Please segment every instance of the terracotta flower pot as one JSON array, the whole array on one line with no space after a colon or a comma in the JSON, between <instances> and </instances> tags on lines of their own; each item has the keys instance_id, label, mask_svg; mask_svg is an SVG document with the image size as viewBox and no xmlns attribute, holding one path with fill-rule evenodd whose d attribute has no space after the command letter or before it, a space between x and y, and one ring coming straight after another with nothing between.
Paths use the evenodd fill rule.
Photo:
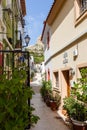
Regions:
<instances>
[{"instance_id":1,"label":"terracotta flower pot","mask_svg":"<svg viewBox=\"0 0 87 130\"><path fill-rule=\"evenodd\" d=\"M46 104L49 108L50 106L50 100L48 100L50 99L46 100Z\"/></svg>"},{"instance_id":2,"label":"terracotta flower pot","mask_svg":"<svg viewBox=\"0 0 87 130\"><path fill-rule=\"evenodd\" d=\"M71 119L73 126L73 130L87 130L87 124L83 122L75 120L71 118Z\"/></svg>"},{"instance_id":3,"label":"terracotta flower pot","mask_svg":"<svg viewBox=\"0 0 87 130\"><path fill-rule=\"evenodd\" d=\"M57 111L57 105L55 101L50 101L50 104L51 110L55 111L56 109Z\"/></svg>"}]
</instances>

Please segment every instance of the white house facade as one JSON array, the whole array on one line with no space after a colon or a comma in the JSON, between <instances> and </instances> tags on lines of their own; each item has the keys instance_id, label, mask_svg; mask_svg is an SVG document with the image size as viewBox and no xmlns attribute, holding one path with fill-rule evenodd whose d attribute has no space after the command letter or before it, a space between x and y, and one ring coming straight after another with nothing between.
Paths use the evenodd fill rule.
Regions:
<instances>
[{"instance_id":1,"label":"white house facade","mask_svg":"<svg viewBox=\"0 0 87 130\"><path fill-rule=\"evenodd\" d=\"M63 102L63 98L70 95L70 91L78 77L80 77L80 69L84 67L87 67L87 0L54 0L54 2L46 19L44 23L44 26L42 34L42 41L44 44L45 65L46 79L52 81L52 87L55 88L59 89L60 93L61 93L61 110L62 108Z\"/></svg>"}]
</instances>

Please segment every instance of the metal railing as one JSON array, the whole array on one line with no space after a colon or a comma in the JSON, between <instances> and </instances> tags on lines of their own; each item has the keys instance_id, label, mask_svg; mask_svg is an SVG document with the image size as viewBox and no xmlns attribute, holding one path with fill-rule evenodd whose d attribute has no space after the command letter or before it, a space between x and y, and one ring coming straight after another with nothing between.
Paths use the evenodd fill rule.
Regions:
<instances>
[{"instance_id":1,"label":"metal railing","mask_svg":"<svg viewBox=\"0 0 87 130\"><path fill-rule=\"evenodd\" d=\"M0 60L1 58L0 62L0 66L2 69L0 73L1 74L5 73L8 79L9 79L12 72L15 68L19 68L20 70L20 66L21 68L23 64L23 69L24 67L27 74L28 79L27 80L28 86L30 86L30 71L29 56L29 52L20 50L12 50L14 51L8 50L0 50Z\"/></svg>"},{"instance_id":2,"label":"metal railing","mask_svg":"<svg viewBox=\"0 0 87 130\"><path fill-rule=\"evenodd\" d=\"M1 67L0 71L0 75L5 74L7 79L10 80L11 77L12 79L11 75L12 77L12 73L16 67L17 68L18 68L20 74L20 69L24 69L26 71L27 77L25 83L29 88L30 86L30 67L29 58L30 60L29 56L30 58L29 53L28 51L16 50L10 51L12 50L0 50L0 69ZM30 107L30 98L28 98L28 104ZM28 113L29 119L30 121L30 113ZM30 123L28 127L30 130Z\"/></svg>"}]
</instances>

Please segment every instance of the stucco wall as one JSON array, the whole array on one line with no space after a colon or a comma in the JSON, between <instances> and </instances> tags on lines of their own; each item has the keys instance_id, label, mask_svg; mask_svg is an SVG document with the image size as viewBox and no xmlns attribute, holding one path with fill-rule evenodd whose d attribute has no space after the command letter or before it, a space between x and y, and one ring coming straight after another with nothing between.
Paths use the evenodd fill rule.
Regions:
<instances>
[{"instance_id":1,"label":"stucco wall","mask_svg":"<svg viewBox=\"0 0 87 130\"><path fill-rule=\"evenodd\" d=\"M67 0L61 10L54 22L51 28L51 34L52 36L50 40L50 50L46 50L45 53L46 57L45 60L49 59L49 57L53 55L56 52L62 48L68 44L66 43L68 43L74 39L79 35L86 30L87 22L87 20L86 19L76 27L75 26L75 14L74 5L74 1L72 0Z\"/></svg>"},{"instance_id":2,"label":"stucco wall","mask_svg":"<svg viewBox=\"0 0 87 130\"><path fill-rule=\"evenodd\" d=\"M51 33L50 46L49 50L45 50L45 63L46 69L47 71L49 67L50 73L50 77L52 81L52 87L54 87L54 83L53 74L54 72L58 72L59 74L59 89L61 93L61 107L63 104L63 98L68 95L66 94L68 93L67 91L68 87L70 90L71 88L73 85L74 81L76 81L78 77L77 71L77 67L80 65L87 65L87 19L82 20L76 27L75 24L75 13L74 4L74 0L67 0L61 10L57 17L53 23L51 27ZM75 72L71 79L70 74L70 68L73 68L74 72ZM67 82L66 80L67 74L69 74L68 77ZM74 52L77 52L76 56L75 54L74 56ZM66 55L65 57L63 56ZM63 74L65 73L65 75ZM71 85L72 82L72 86ZM65 62L67 63L64 63ZM63 72L64 70L64 73Z\"/></svg>"},{"instance_id":3,"label":"stucco wall","mask_svg":"<svg viewBox=\"0 0 87 130\"><path fill-rule=\"evenodd\" d=\"M71 66L75 68L76 68L77 65L80 64L87 62L87 56L86 58L87 52L87 38L86 40L87 36L87 35L82 38L81 39L83 40L77 40L79 41L75 43L77 44L73 43L75 45L70 45L72 46L68 47L65 49L59 54L52 58L52 60L50 61L52 64L52 68L53 70L60 69L61 69L67 66L67 67L71 67ZM66 59L68 60L68 63L64 64L63 61L64 61L64 57L63 57L65 52L66 52L68 56L67 57ZM78 52L78 55L75 60L74 57L73 53L76 48Z\"/></svg>"}]
</instances>

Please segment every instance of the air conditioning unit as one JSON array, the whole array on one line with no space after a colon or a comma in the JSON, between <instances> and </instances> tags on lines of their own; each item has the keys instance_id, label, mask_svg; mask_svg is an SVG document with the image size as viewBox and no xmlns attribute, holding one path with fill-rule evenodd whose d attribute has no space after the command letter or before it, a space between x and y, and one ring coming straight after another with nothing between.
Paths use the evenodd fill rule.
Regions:
<instances>
[{"instance_id":1,"label":"air conditioning unit","mask_svg":"<svg viewBox=\"0 0 87 130\"><path fill-rule=\"evenodd\" d=\"M73 52L73 56L78 56L78 50L76 48Z\"/></svg>"}]
</instances>

